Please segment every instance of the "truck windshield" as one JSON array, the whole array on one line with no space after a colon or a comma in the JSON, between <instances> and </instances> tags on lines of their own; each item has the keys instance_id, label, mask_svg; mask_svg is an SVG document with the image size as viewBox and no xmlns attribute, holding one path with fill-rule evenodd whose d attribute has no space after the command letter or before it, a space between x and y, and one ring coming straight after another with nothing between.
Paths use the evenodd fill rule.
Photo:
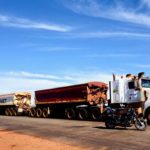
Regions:
<instances>
[{"instance_id":1,"label":"truck windshield","mask_svg":"<svg viewBox=\"0 0 150 150\"><path fill-rule=\"evenodd\" d=\"M142 79L142 87L146 88L150 88L150 80L144 79Z\"/></svg>"},{"instance_id":2,"label":"truck windshield","mask_svg":"<svg viewBox=\"0 0 150 150\"><path fill-rule=\"evenodd\" d=\"M129 89L134 89L134 82L128 82L128 85Z\"/></svg>"}]
</instances>

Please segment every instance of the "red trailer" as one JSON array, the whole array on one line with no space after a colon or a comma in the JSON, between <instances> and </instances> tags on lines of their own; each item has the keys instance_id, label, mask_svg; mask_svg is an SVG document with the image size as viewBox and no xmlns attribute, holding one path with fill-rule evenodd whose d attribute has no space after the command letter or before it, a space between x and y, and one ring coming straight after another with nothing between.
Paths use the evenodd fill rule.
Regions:
<instances>
[{"instance_id":1,"label":"red trailer","mask_svg":"<svg viewBox=\"0 0 150 150\"><path fill-rule=\"evenodd\" d=\"M30 114L32 116L43 117L47 117L51 114L64 114L67 118L72 119L77 117L81 119L87 119L91 115L93 119L97 119L97 117L99 117L100 110L98 105L102 104L107 98L106 91L107 93L107 84L106 84L102 82L90 82L88 83L87 83L75 85L63 87L58 88L35 91L35 100L36 108L33 108Z\"/></svg>"}]
</instances>

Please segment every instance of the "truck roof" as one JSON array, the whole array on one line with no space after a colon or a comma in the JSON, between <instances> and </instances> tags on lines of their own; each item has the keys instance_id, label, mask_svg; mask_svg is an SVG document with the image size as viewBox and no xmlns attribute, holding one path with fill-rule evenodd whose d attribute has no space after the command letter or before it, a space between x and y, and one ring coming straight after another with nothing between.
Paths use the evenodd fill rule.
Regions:
<instances>
[{"instance_id":1,"label":"truck roof","mask_svg":"<svg viewBox=\"0 0 150 150\"><path fill-rule=\"evenodd\" d=\"M23 95L21 96L25 95L23 96L28 95L32 95L28 92L16 92L14 93L2 94L0 94L0 97L12 96L17 95Z\"/></svg>"}]
</instances>

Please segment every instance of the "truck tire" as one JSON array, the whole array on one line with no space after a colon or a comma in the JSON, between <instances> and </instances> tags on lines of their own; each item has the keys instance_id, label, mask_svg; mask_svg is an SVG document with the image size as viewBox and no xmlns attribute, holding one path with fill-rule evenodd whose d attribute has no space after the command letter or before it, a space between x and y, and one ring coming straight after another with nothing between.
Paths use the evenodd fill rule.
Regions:
<instances>
[{"instance_id":1,"label":"truck tire","mask_svg":"<svg viewBox=\"0 0 150 150\"><path fill-rule=\"evenodd\" d=\"M42 113L43 115L42 110L41 108L37 108L36 115L38 118L42 117Z\"/></svg>"},{"instance_id":2,"label":"truck tire","mask_svg":"<svg viewBox=\"0 0 150 150\"><path fill-rule=\"evenodd\" d=\"M146 114L147 124L150 125L150 110L149 108L146 112Z\"/></svg>"},{"instance_id":3,"label":"truck tire","mask_svg":"<svg viewBox=\"0 0 150 150\"><path fill-rule=\"evenodd\" d=\"M73 108L67 108L65 111L65 116L69 119L75 119L76 115L75 109Z\"/></svg>"},{"instance_id":4,"label":"truck tire","mask_svg":"<svg viewBox=\"0 0 150 150\"><path fill-rule=\"evenodd\" d=\"M100 112L98 108L95 108L91 110L91 116L92 120L99 120L100 116Z\"/></svg>"},{"instance_id":5,"label":"truck tire","mask_svg":"<svg viewBox=\"0 0 150 150\"><path fill-rule=\"evenodd\" d=\"M36 117L36 112L35 108L31 108L31 110L29 112L29 116L32 117Z\"/></svg>"},{"instance_id":6,"label":"truck tire","mask_svg":"<svg viewBox=\"0 0 150 150\"><path fill-rule=\"evenodd\" d=\"M9 108L9 115L12 116L13 116L13 109L11 108Z\"/></svg>"},{"instance_id":7,"label":"truck tire","mask_svg":"<svg viewBox=\"0 0 150 150\"><path fill-rule=\"evenodd\" d=\"M49 114L48 113L48 108L43 108L42 115L44 118L48 118Z\"/></svg>"},{"instance_id":8,"label":"truck tire","mask_svg":"<svg viewBox=\"0 0 150 150\"><path fill-rule=\"evenodd\" d=\"M86 108L80 108L79 111L78 116L80 120L84 120L88 119L88 112Z\"/></svg>"},{"instance_id":9,"label":"truck tire","mask_svg":"<svg viewBox=\"0 0 150 150\"><path fill-rule=\"evenodd\" d=\"M11 115L10 114L9 108L6 108L5 111L5 115L7 116Z\"/></svg>"},{"instance_id":10,"label":"truck tire","mask_svg":"<svg viewBox=\"0 0 150 150\"><path fill-rule=\"evenodd\" d=\"M10 109L13 116L17 116L17 110L14 108L12 108Z\"/></svg>"}]
</instances>

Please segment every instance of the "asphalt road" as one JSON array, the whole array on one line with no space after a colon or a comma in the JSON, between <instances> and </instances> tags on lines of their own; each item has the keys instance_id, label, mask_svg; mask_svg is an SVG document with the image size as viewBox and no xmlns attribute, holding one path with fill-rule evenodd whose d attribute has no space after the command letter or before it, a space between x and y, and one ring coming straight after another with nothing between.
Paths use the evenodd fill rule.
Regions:
<instances>
[{"instance_id":1,"label":"asphalt road","mask_svg":"<svg viewBox=\"0 0 150 150\"><path fill-rule=\"evenodd\" d=\"M116 149L114 150L123 149L121 150L128 149L136 149L134 150L141 149L146 150L146 149L150 150L150 126L148 127L146 131L137 131L134 126L130 128L126 129L122 128L110 129L106 129L104 124L103 122L81 121L74 120L54 119L31 118L27 117L16 117L0 116L0 129L7 130L9 130L17 133L30 135L51 140L68 144L75 146L82 147L93 150L97 150Z\"/></svg>"}]
</instances>

